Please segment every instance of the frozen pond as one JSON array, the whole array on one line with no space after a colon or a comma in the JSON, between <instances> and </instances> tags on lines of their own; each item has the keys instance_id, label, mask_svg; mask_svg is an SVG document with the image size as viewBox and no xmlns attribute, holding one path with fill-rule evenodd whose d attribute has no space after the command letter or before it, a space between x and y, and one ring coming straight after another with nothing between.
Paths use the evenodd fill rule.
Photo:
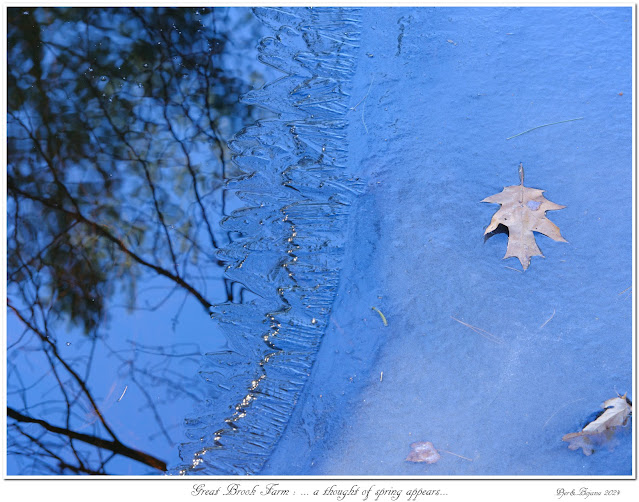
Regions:
<instances>
[{"instance_id":1,"label":"frozen pond","mask_svg":"<svg viewBox=\"0 0 639 502\"><path fill-rule=\"evenodd\" d=\"M23 32L35 16L40 37L53 48L36 56L12 55L16 101L9 120L9 253L20 257L8 265L9 440L15 448L27 446L44 460L37 462L10 453L10 474L106 472L112 474L237 474L350 476L625 475L632 474L632 426L619 427L589 456L569 449L562 436L582 430L605 400L632 392L632 8L469 8L178 9L158 12L140 9L82 20L72 12L14 11L9 32L27 48L36 46ZM544 257L533 256L526 271L515 257L501 260L515 231L483 237L497 206L480 201L518 182L521 162L527 187L543 189L547 199L566 208L547 212L567 243L534 234ZM154 457L146 462L45 428L25 416L112 441ZM73 83L80 69L89 74L70 110L65 107L72 84L43 100L47 77ZM442 456L433 464L405 461L414 442L432 442ZM56 38L53 26L90 34L81 54ZM44 111L63 110L91 133L78 139ZM119 21L110 48L94 48ZM88 291L105 304L96 309L79 298ZM37 433L59 458L47 454L32 439ZM98 265L105 271L89 281L77 281ZM77 268L54 266L61 255ZM143 42L131 34L145 26ZM103 87L117 75L119 87ZM39 363L45 370L25 375Z\"/></svg>"}]
</instances>

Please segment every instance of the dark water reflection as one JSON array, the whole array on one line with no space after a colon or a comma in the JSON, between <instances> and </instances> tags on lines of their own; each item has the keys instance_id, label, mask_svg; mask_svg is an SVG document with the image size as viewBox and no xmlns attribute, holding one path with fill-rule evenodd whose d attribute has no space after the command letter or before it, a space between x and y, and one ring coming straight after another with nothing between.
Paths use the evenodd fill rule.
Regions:
<instances>
[{"instance_id":1,"label":"dark water reflection","mask_svg":"<svg viewBox=\"0 0 639 502\"><path fill-rule=\"evenodd\" d=\"M221 231L217 223L227 211L223 182L234 174L226 144L231 134L257 118L257 111L239 102L238 97L265 81L253 51L261 35L261 27L248 9L173 9L13 8L8 10L8 164L7 168L8 422L8 474L130 474L159 473L175 461L182 434L180 425L186 410L201 398L195 384L202 336L209 335L208 344L216 342L207 307L215 302L242 302L242 286L223 277L223 266L214 253L232 237Z\"/></svg>"}]
</instances>

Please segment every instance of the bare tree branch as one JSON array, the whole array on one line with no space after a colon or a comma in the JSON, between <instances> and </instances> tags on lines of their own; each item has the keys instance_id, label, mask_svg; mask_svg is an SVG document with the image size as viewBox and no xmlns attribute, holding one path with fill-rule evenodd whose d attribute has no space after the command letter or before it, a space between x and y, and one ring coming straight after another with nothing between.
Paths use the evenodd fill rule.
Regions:
<instances>
[{"instance_id":1,"label":"bare tree branch","mask_svg":"<svg viewBox=\"0 0 639 502\"><path fill-rule=\"evenodd\" d=\"M32 423L40 425L48 431L81 441L99 448L104 449L140 462L161 471L166 471L167 467L166 463L146 453L131 448L118 441L112 441L81 433L65 428L54 426L43 420L31 417L23 414L7 406L7 413L8 417L14 420L25 423Z\"/></svg>"},{"instance_id":2,"label":"bare tree branch","mask_svg":"<svg viewBox=\"0 0 639 502\"><path fill-rule=\"evenodd\" d=\"M161 267L147 261L127 247L124 243L110 232L106 227L87 218L79 211L73 211L60 206L54 201L41 196L28 193L17 187L9 176L7 180L7 186L8 190L31 200L36 201L53 210L62 212L79 220L86 224L101 235L118 246L118 248L137 262L161 275L170 279L191 293L203 306L207 311L212 304L201 295L194 287L189 284L181 277L172 273Z\"/></svg>"}]
</instances>

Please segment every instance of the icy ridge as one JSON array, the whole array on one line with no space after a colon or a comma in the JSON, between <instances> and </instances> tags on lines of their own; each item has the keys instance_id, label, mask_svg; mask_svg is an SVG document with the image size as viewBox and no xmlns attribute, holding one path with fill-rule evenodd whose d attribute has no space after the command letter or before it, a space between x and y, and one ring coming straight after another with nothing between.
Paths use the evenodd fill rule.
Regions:
<instances>
[{"instance_id":1,"label":"icy ridge","mask_svg":"<svg viewBox=\"0 0 639 502\"><path fill-rule=\"evenodd\" d=\"M187 422L187 441L179 447L183 464L173 472L177 474L256 474L260 471L283 432L313 366L337 290L346 223L353 194L360 190L360 183L347 175L346 115L349 101L348 87L355 68L360 25L358 8L256 8L253 13L273 30L274 35L260 41L259 60L283 72L283 77L243 97L244 101L273 110L278 118L263 120L240 131L229 144L237 166L246 174L232 183L247 206L234 212L222 221L223 228L242 235L218 254L227 264L226 275L258 295L259 299L246 304L224 304L213 307L212 316L220 322L227 339L227 350L207 353L200 373L207 383L208 398Z\"/></svg>"}]
</instances>

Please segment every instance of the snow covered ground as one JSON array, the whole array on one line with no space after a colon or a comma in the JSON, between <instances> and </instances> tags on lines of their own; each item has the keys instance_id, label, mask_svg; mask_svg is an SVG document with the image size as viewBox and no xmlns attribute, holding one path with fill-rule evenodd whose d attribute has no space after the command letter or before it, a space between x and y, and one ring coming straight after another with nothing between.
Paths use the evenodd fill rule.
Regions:
<instances>
[{"instance_id":1,"label":"snow covered ground","mask_svg":"<svg viewBox=\"0 0 639 502\"><path fill-rule=\"evenodd\" d=\"M261 474L346 475L631 475L631 426L617 432L610 444L589 457L569 449L561 436L580 430L605 400L625 392L632 399L632 14L631 8L368 8L362 10L362 30L349 114L349 170L367 185L352 207L338 294L312 373L284 434ZM534 257L525 273L516 258L503 260L508 238L504 233L483 241L483 232L498 206L479 201L519 182L517 166L523 162L527 186L546 190L546 198L567 208L547 213L569 243L556 242L537 233L537 241L546 258ZM405 462L413 441L431 441L443 453L440 462L431 465ZM573 119L580 119L544 127L513 137L538 126Z\"/></svg>"}]
</instances>

